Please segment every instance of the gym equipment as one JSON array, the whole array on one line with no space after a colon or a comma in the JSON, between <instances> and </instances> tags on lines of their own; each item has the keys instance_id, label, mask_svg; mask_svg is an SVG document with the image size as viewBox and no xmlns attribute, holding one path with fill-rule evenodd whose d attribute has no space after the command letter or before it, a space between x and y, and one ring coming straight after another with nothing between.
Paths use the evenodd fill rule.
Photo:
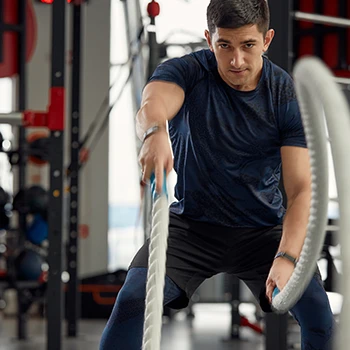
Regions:
<instances>
[{"instance_id":1,"label":"gym equipment","mask_svg":"<svg viewBox=\"0 0 350 350\"><path fill-rule=\"evenodd\" d=\"M296 82L298 97L305 103L304 99L308 100L314 114L314 122L318 118L316 117L325 115L328 129L338 191L340 213L339 218L341 243L343 248L342 263L343 278L341 282L341 293L344 297L343 308L340 319L340 330L335 348L341 350L349 349L350 335L347 329L349 321L348 299L350 291L350 279L345 277L349 276L350 266L350 254L347 250L349 246L349 240L350 220L348 214L350 210L350 186L348 174L350 170L350 162L347 151L350 147L350 112L348 104L345 97L340 88L334 81L331 73L321 60L314 58L306 58L299 61L295 68L294 73ZM325 146L327 143L327 138L325 133L322 140ZM312 150L311 148L310 153L320 152L320 149ZM324 118L319 118L320 122L324 124ZM301 260L304 258L302 254Z\"/></svg>"},{"instance_id":2,"label":"gym equipment","mask_svg":"<svg viewBox=\"0 0 350 350\"><path fill-rule=\"evenodd\" d=\"M2 40L9 37L14 38L11 49L15 47L9 60L5 60L5 68L0 64L0 75L7 76L17 74L17 94L16 105L19 110L0 116L0 122L7 122L12 125L18 125L18 136L19 154L26 154L26 127L45 127L49 129L51 142L51 150L64 150L65 92L65 56L64 47L66 22L65 18L66 12L64 1L54 1L52 7L51 63L50 68L51 76L48 93L49 97L47 110L41 112L27 111L26 98L26 49L30 48L27 38L34 33L24 25L30 23L30 18L26 15L32 4L31 0L1 0L0 7L9 4L14 9L10 12L15 16L15 21L8 21L3 16L5 8L0 8L0 50L7 47ZM48 285L47 304L47 349L61 349L62 306L61 300L62 292L61 288L62 282L61 278L62 266L62 247L63 183L64 172L63 167L63 152L51 152L50 183L50 209L57 214L49 217L50 237L50 249L48 260L50 267L50 276ZM18 298L19 304L17 322L17 338L23 340L27 338L26 323L26 308L22 308L21 295L27 294L22 284L39 284L35 282L15 283L14 287L18 289ZM23 158L18 161L18 188L24 188L26 181L26 162ZM26 218L20 213L18 222L20 231L24 232L26 228ZM13 69L11 73L4 73L3 68L7 69L11 65ZM0 51L0 62L3 62L2 58L4 51ZM23 237L19 237L21 241Z\"/></svg>"},{"instance_id":3,"label":"gym equipment","mask_svg":"<svg viewBox=\"0 0 350 350\"><path fill-rule=\"evenodd\" d=\"M13 209L17 211L22 214L40 214L46 221L47 217L47 214L49 198L47 191L40 186L34 185L27 189L21 189L15 196L13 202Z\"/></svg>"},{"instance_id":4,"label":"gym equipment","mask_svg":"<svg viewBox=\"0 0 350 350\"><path fill-rule=\"evenodd\" d=\"M16 257L15 262L14 261L17 274L17 279L25 281L38 281L42 275L43 271L42 267L45 262L44 258L37 252L31 249L26 248Z\"/></svg>"},{"instance_id":5,"label":"gym equipment","mask_svg":"<svg viewBox=\"0 0 350 350\"><path fill-rule=\"evenodd\" d=\"M41 214L45 220L47 217L47 213L49 201L49 197L47 191L40 186L36 185L33 185L35 186L31 186L26 192L26 195L29 207L29 213L36 214Z\"/></svg>"},{"instance_id":6,"label":"gym equipment","mask_svg":"<svg viewBox=\"0 0 350 350\"><path fill-rule=\"evenodd\" d=\"M259 334L263 334L263 330L259 324L255 324L250 322L246 317L242 316L240 318L240 326L245 327L247 327L251 329L257 333Z\"/></svg>"},{"instance_id":7,"label":"gym equipment","mask_svg":"<svg viewBox=\"0 0 350 350\"><path fill-rule=\"evenodd\" d=\"M297 11L295 12L294 13L294 18L298 20L308 21L314 23L330 25L335 25L341 27L350 27L350 19L337 17L322 15Z\"/></svg>"},{"instance_id":8,"label":"gym equipment","mask_svg":"<svg viewBox=\"0 0 350 350\"><path fill-rule=\"evenodd\" d=\"M10 204L10 197L8 193L1 187L0 188L0 208L4 208L9 202Z\"/></svg>"},{"instance_id":9,"label":"gym equipment","mask_svg":"<svg viewBox=\"0 0 350 350\"><path fill-rule=\"evenodd\" d=\"M297 64L294 70L297 94L300 104L300 108L307 142L309 150L311 171L312 175L312 195L309 222L307 229L307 233L299 260L295 268L291 277L285 287L272 299L272 309L278 313L285 313L292 308L299 299L303 293L310 281L314 272L313 268L316 264L322 250L327 222L328 210L328 158L326 130L324 121L321 101L319 96L326 91L319 91L325 86L324 81L329 75L331 83L335 86L334 95L338 93L338 88L331 75L320 60L314 58L312 61L316 68L312 70L305 70L302 75L299 68L304 66L305 59L301 59ZM330 116L336 113L335 102L330 102L324 105L326 115ZM323 101L333 101L328 97L324 97ZM309 90L304 86L308 84ZM327 93L329 93L329 87L327 86ZM337 101L337 96L332 97ZM313 71L315 76L311 76Z\"/></svg>"},{"instance_id":10,"label":"gym equipment","mask_svg":"<svg viewBox=\"0 0 350 350\"><path fill-rule=\"evenodd\" d=\"M110 317L116 298L126 279L127 271L122 269L120 269L113 272L82 278L79 288L81 295L81 309L80 313L82 318L100 318L107 319ZM69 315L68 301L66 299L66 314Z\"/></svg>"},{"instance_id":11,"label":"gym equipment","mask_svg":"<svg viewBox=\"0 0 350 350\"><path fill-rule=\"evenodd\" d=\"M3 148L3 144L4 140L2 133L0 131L0 152L4 150Z\"/></svg>"},{"instance_id":12,"label":"gym equipment","mask_svg":"<svg viewBox=\"0 0 350 350\"><path fill-rule=\"evenodd\" d=\"M279 293L280 292L278 288L276 286L273 292L272 297L273 298L275 298Z\"/></svg>"},{"instance_id":13,"label":"gym equipment","mask_svg":"<svg viewBox=\"0 0 350 350\"><path fill-rule=\"evenodd\" d=\"M11 165L18 165L22 159L28 156L28 160L32 163L36 165L40 165L47 164L49 160L50 139L47 133L40 132L38 133L34 133L28 136L26 146L20 150L5 150L1 147L2 143L0 135L0 152L4 152L8 157L8 159ZM0 119L1 122L6 122L6 117ZM9 117L7 118L11 120L11 124L13 125L14 119Z\"/></svg>"},{"instance_id":14,"label":"gym equipment","mask_svg":"<svg viewBox=\"0 0 350 350\"><path fill-rule=\"evenodd\" d=\"M349 84L350 73L348 69L350 62L350 57L348 52L347 45L350 39L350 33L348 29L350 26L350 19L346 17L349 5L347 0L339 0L328 2L317 2L310 0L298 1L294 6L294 12L290 11L290 18L294 19L293 24L293 30L295 33L293 41L294 45L293 50L295 51L294 56L296 59L307 55L312 55L321 58L326 65L331 69L334 75L339 76L341 80L347 79Z\"/></svg>"},{"instance_id":15,"label":"gym equipment","mask_svg":"<svg viewBox=\"0 0 350 350\"><path fill-rule=\"evenodd\" d=\"M150 17L157 17L160 13L160 5L155 0L151 0L151 1L147 6L147 11Z\"/></svg>"},{"instance_id":16,"label":"gym equipment","mask_svg":"<svg viewBox=\"0 0 350 350\"><path fill-rule=\"evenodd\" d=\"M28 214L29 212L29 207L27 203L26 196L26 190L24 189L22 189L18 191L13 200L13 209L17 211L21 214Z\"/></svg>"},{"instance_id":17,"label":"gym equipment","mask_svg":"<svg viewBox=\"0 0 350 350\"><path fill-rule=\"evenodd\" d=\"M0 230L4 230L8 229L10 221L9 215L4 211L1 210L0 213Z\"/></svg>"},{"instance_id":18,"label":"gym equipment","mask_svg":"<svg viewBox=\"0 0 350 350\"><path fill-rule=\"evenodd\" d=\"M22 31L22 27L18 21L18 6L19 8L18 0L1 0L0 5L0 78L6 77L10 77L18 73L18 60L19 52L16 32ZM30 61L36 47L37 29L35 13L31 0L26 0L25 12L26 22L25 20L26 26L24 29L26 33L26 52L24 52L26 62Z\"/></svg>"},{"instance_id":19,"label":"gym equipment","mask_svg":"<svg viewBox=\"0 0 350 350\"><path fill-rule=\"evenodd\" d=\"M35 214L33 221L25 233L27 239L34 244L41 245L45 239L46 240L48 237L48 224L46 220L39 214Z\"/></svg>"},{"instance_id":20,"label":"gym equipment","mask_svg":"<svg viewBox=\"0 0 350 350\"><path fill-rule=\"evenodd\" d=\"M149 254L148 269L146 289L146 305L144 327L143 341L142 350L159 350L160 346L162 322L165 274L166 256L168 232L169 217L167 191L166 184L166 174L164 173L163 187L161 195L156 193L155 184L155 176L151 175L151 188L153 196L153 213L152 228L149 246Z\"/></svg>"},{"instance_id":21,"label":"gym equipment","mask_svg":"<svg viewBox=\"0 0 350 350\"><path fill-rule=\"evenodd\" d=\"M148 272L146 290L146 305L144 327L142 347L143 350L158 350L160 347L163 306L163 297L166 256L169 218L167 192L165 178L165 173L164 176L162 194L157 195L155 191L155 183L154 174L151 178L151 187L153 195L153 201L152 228L150 237L149 250ZM149 78L159 62L159 47L157 43L156 32L149 30L148 33L149 57L147 75ZM148 13L151 25L155 25L155 17L160 13L159 4L152 0L148 7Z\"/></svg>"},{"instance_id":22,"label":"gym equipment","mask_svg":"<svg viewBox=\"0 0 350 350\"><path fill-rule=\"evenodd\" d=\"M27 140L29 149L28 150L29 157L29 161L37 165L41 165L46 164L49 160L50 141L49 137L46 133L40 132L42 133L34 133L28 136Z\"/></svg>"},{"instance_id":23,"label":"gym equipment","mask_svg":"<svg viewBox=\"0 0 350 350\"><path fill-rule=\"evenodd\" d=\"M10 220L11 212L12 208L10 195L1 187L0 188L0 230L3 229L8 229Z\"/></svg>"}]
</instances>

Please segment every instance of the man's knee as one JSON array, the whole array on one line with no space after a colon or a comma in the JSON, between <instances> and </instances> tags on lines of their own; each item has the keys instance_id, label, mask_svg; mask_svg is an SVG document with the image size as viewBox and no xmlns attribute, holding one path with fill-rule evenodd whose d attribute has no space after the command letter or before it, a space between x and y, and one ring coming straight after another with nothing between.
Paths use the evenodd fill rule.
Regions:
<instances>
[{"instance_id":1,"label":"man's knee","mask_svg":"<svg viewBox=\"0 0 350 350\"><path fill-rule=\"evenodd\" d=\"M117 303L121 304L126 303L131 303L137 300L144 300L145 298L146 291L147 269L143 268L132 268L128 273L125 282L123 286L119 292L117 298Z\"/></svg>"},{"instance_id":2,"label":"man's knee","mask_svg":"<svg viewBox=\"0 0 350 350\"><path fill-rule=\"evenodd\" d=\"M315 345L316 344L321 349L332 349L325 344L330 344L332 336L334 332L335 321L332 313L327 295L318 277L314 277L310 283L310 284L301 298L291 311L292 314L296 319L301 327L302 334L305 344L305 348L308 349L306 344L310 342Z\"/></svg>"}]
</instances>

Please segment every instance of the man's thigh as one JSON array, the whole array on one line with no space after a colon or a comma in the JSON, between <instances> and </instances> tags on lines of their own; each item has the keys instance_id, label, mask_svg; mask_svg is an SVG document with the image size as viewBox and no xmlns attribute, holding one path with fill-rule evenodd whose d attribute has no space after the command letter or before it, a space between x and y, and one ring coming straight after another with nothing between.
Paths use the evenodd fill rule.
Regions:
<instances>
[{"instance_id":1,"label":"man's thigh","mask_svg":"<svg viewBox=\"0 0 350 350\"><path fill-rule=\"evenodd\" d=\"M248 287L251 291L254 296L259 303L261 307L264 312L272 312L270 304L266 296L266 288L265 284L271 267L272 263L268 263L252 271L248 271L244 273L239 274L235 275L242 280ZM319 284L322 284L322 280L321 278L320 271L316 265L313 280L317 280Z\"/></svg>"},{"instance_id":2,"label":"man's thigh","mask_svg":"<svg viewBox=\"0 0 350 350\"><path fill-rule=\"evenodd\" d=\"M277 226L270 229L266 228L261 229L261 232L255 232L250 238L249 243L244 245L244 249L242 251L238 251L235 256L239 258L239 268L237 272L237 262L233 263L232 268L229 272L235 275L245 283L251 291L259 303L263 311L268 312L272 311L266 295L266 291L265 284L268 276L275 256L277 252L282 234L282 226ZM322 284L321 276L318 267L314 266L315 273L314 277Z\"/></svg>"},{"instance_id":3,"label":"man's thigh","mask_svg":"<svg viewBox=\"0 0 350 350\"><path fill-rule=\"evenodd\" d=\"M212 226L192 221L180 216L170 213L169 231L166 266L166 274L178 287L184 291L183 299L171 303L170 307L177 308L182 308L187 306L189 300L197 288L205 279L209 278L218 273L222 265L222 259L228 251L226 236L215 234ZM130 268L137 267L148 267L149 243L148 239L143 246L138 252L131 263Z\"/></svg>"}]
</instances>

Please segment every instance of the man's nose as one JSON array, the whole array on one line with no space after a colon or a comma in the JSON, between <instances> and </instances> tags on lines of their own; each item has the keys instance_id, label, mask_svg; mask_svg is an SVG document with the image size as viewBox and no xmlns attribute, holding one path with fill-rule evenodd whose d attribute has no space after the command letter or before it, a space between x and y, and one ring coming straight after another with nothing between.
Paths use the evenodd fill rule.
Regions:
<instances>
[{"instance_id":1,"label":"man's nose","mask_svg":"<svg viewBox=\"0 0 350 350\"><path fill-rule=\"evenodd\" d=\"M240 69L243 65L244 61L243 54L241 52L237 51L233 53L230 64L232 65L234 69Z\"/></svg>"}]
</instances>

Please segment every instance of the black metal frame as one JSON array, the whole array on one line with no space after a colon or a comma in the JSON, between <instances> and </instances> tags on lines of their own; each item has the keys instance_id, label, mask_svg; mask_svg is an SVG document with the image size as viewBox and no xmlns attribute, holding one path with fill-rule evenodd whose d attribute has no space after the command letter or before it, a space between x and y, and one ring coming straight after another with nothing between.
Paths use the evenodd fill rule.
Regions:
<instances>
[{"instance_id":1,"label":"black metal frame","mask_svg":"<svg viewBox=\"0 0 350 350\"><path fill-rule=\"evenodd\" d=\"M12 27L12 31L14 28L18 34L18 110L23 111L26 109L26 29L26 19L27 5L26 0L19 0L18 5L18 26ZM27 339L27 311L23 302L25 298L26 290L17 285L17 298L18 302L17 323L17 338L23 340ZM26 158L24 150L26 149L26 133L24 127L19 127L18 133L18 150L24 154L24 156L20 158L18 166L18 188L20 189L24 187L26 183ZM26 216L20 213L18 217L19 239L19 244L23 243L24 237L24 233L26 229ZM11 26L8 25L4 27L11 30Z\"/></svg>"},{"instance_id":2,"label":"black metal frame","mask_svg":"<svg viewBox=\"0 0 350 350\"><path fill-rule=\"evenodd\" d=\"M49 273L47 295L47 350L60 350L62 341L61 336L62 331L63 305L62 264L62 248L63 242L62 238L63 224L63 179L64 173L63 168L64 131L51 129L50 140L50 193L48 222L49 232L49 242L50 242L48 259L49 269ZM65 12L66 0L55 0L52 6L52 47L51 88L59 88L64 95L65 69ZM62 118L65 116L57 114L56 118ZM63 107L62 111L64 114L64 106L59 107ZM53 95L51 92L51 99Z\"/></svg>"},{"instance_id":3,"label":"black metal frame","mask_svg":"<svg viewBox=\"0 0 350 350\"><path fill-rule=\"evenodd\" d=\"M0 0L0 62L2 62L4 50L3 45L3 34L7 31L12 31L17 33L18 41L18 93L17 106L18 110L23 111L26 109L26 29L26 19L27 5L26 0L18 0L18 24L8 24L4 22L4 1ZM27 320L26 295L26 289L25 285L16 283L16 281L10 281L17 290L18 309L17 316L17 335L18 339L23 340L27 339L27 329L26 324ZM26 144L25 130L23 127L19 127L18 144L19 152L22 151L23 155L18 164L18 188L20 189L24 187L26 182L26 158L25 154ZM20 213L18 218L19 238L19 246L23 241L23 234L26 229L26 216ZM8 262L10 270L13 262L10 258Z\"/></svg>"},{"instance_id":4,"label":"black metal frame","mask_svg":"<svg viewBox=\"0 0 350 350\"><path fill-rule=\"evenodd\" d=\"M71 156L70 179L70 216L69 214L70 221L69 238L67 248L67 267L70 278L68 285L67 298L67 310L70 310L67 314L67 332L68 336L73 337L77 336L78 327L77 322L80 317L80 298L78 270L78 256L79 230L78 226L79 222L79 214L78 210L79 206L79 164L80 136L79 132L80 128L80 101L81 81L80 77L81 73L81 49L82 27L82 17L81 4L74 5L73 16L73 53L72 76L72 89L71 112Z\"/></svg>"},{"instance_id":5,"label":"black metal frame","mask_svg":"<svg viewBox=\"0 0 350 350\"><path fill-rule=\"evenodd\" d=\"M228 289L231 296L230 298L231 310L231 321L229 338L225 340L240 339L241 320L241 316L239 312L240 298L240 280L236 276L230 275L225 275L226 281L226 285Z\"/></svg>"},{"instance_id":6,"label":"black metal frame","mask_svg":"<svg viewBox=\"0 0 350 350\"><path fill-rule=\"evenodd\" d=\"M265 322L266 326L265 335L265 350L287 350L288 348L287 342L288 324L288 314L281 314L283 315L273 313L269 313L265 315Z\"/></svg>"},{"instance_id":7,"label":"black metal frame","mask_svg":"<svg viewBox=\"0 0 350 350\"><path fill-rule=\"evenodd\" d=\"M347 47L350 36L348 36L348 29L346 28L338 28L339 41L338 48L338 68L342 70L348 70L348 62L347 57L348 59ZM348 13L348 9L349 5L347 0L338 0L339 2L339 16L343 16L344 14Z\"/></svg>"},{"instance_id":8,"label":"black metal frame","mask_svg":"<svg viewBox=\"0 0 350 350\"><path fill-rule=\"evenodd\" d=\"M66 25L65 12L66 0L55 0L52 6L52 36L51 49L52 53L51 80L51 95L50 108L48 112L48 126L51 132L50 137L50 179L48 224L49 228L49 245L48 263L50 267L47 290L47 350L60 350L62 343L63 297L62 271L63 245L63 185L64 175L63 152L56 152L64 149L64 119L65 107L64 98L65 92L64 88L65 76L65 29ZM8 31L14 31L18 33L18 103L17 109L23 113L26 109L26 21L27 5L26 0L18 0L18 25L5 24L3 20L3 11L0 11L0 58L3 59L3 32ZM10 285L16 288L18 292L18 339L27 339L26 319L28 302L26 293L27 289L35 287L35 283L17 283L17 281L10 281ZM19 151L21 155L19 165L19 188L23 188L26 184L26 141L25 128L21 126L19 130ZM73 92L72 109L79 112L79 95L80 85L74 85L75 79L80 79L79 71L73 78ZM26 227L26 216L22 214L19 218L19 227L21 240ZM3 6L3 0L0 0L0 10ZM75 11L80 10L80 6L75 6ZM80 51L74 55L79 59ZM78 301L74 306L78 308ZM74 281L75 275L71 273ZM80 39L77 45L80 46Z\"/></svg>"},{"instance_id":9,"label":"black metal frame","mask_svg":"<svg viewBox=\"0 0 350 350\"><path fill-rule=\"evenodd\" d=\"M3 61L3 50L4 52L3 43L3 36L5 29L4 30L5 25L4 20L4 10L3 12L4 4L4 0L0 0L0 63L4 62Z\"/></svg>"},{"instance_id":10,"label":"black metal frame","mask_svg":"<svg viewBox=\"0 0 350 350\"><path fill-rule=\"evenodd\" d=\"M275 29L276 32L275 37L268 51L268 57L276 64L287 71L291 73L294 58L293 49L293 20L292 16L293 10L293 0L269 0L269 4L271 16L271 28ZM266 330L265 337L265 350L287 350L287 335L288 315L266 314L265 319ZM283 183L280 184L283 187ZM282 187L282 193L284 190Z\"/></svg>"},{"instance_id":11,"label":"black metal frame","mask_svg":"<svg viewBox=\"0 0 350 350\"><path fill-rule=\"evenodd\" d=\"M323 56L324 44L324 35L322 30L323 26L322 24L315 24L314 27L316 31L315 35L314 36L315 40L315 44L314 48L316 56L321 57ZM314 10L316 14L317 13L322 14L324 10L323 1L316 1Z\"/></svg>"},{"instance_id":12,"label":"black metal frame","mask_svg":"<svg viewBox=\"0 0 350 350\"><path fill-rule=\"evenodd\" d=\"M338 61L335 67L331 67L337 70L348 70L348 62L347 43L349 36L348 29L343 27L332 25L327 26L327 25L315 23L312 28L304 29L300 29L299 20L293 20L293 36L292 40L293 44L294 57L293 64L299 56L299 41L302 37L311 36L314 38L314 48L313 55L323 58L325 54L325 46L324 39L327 34L336 34L339 40L338 47ZM339 17L344 17L348 10L348 4L347 0L339 0L339 6L338 11ZM321 15L324 13L324 0L315 1L314 12ZM294 1L294 11L300 11L300 2L303 0Z\"/></svg>"},{"instance_id":13,"label":"black metal frame","mask_svg":"<svg viewBox=\"0 0 350 350\"><path fill-rule=\"evenodd\" d=\"M148 35L149 55L147 76L149 79L158 65L160 60L159 57L159 45L157 41L156 32L154 31L148 31ZM150 23L151 25L155 25L155 17L150 17Z\"/></svg>"},{"instance_id":14,"label":"black metal frame","mask_svg":"<svg viewBox=\"0 0 350 350\"><path fill-rule=\"evenodd\" d=\"M289 72L291 72L294 61L297 59L299 51L299 42L300 38L306 35L312 35L315 39L314 54L320 57L323 57L324 45L323 39L326 34L336 33L339 37L339 54L338 69L347 69L346 55L347 56L345 43L348 37L347 29L315 24L313 28L307 29L300 29L299 23L292 18L294 10L299 10L299 1L283 0L285 1L275 0L269 0L271 15L271 27L276 29L276 36L273 43L270 48L268 54L271 60ZM267 314L265 319L266 323L266 335L265 350L287 350L288 315ZM347 0L340 0L339 14L342 15L347 12ZM318 13L323 13L324 1L316 1L314 11ZM329 274L333 275L333 263L328 263ZM330 261L329 251L326 251L326 257ZM329 286L331 286L331 279ZM295 7L292 7L293 3Z\"/></svg>"},{"instance_id":15,"label":"black metal frame","mask_svg":"<svg viewBox=\"0 0 350 350\"><path fill-rule=\"evenodd\" d=\"M291 0L269 0L269 4L271 16L271 28L275 29L276 33L272 43L268 51L268 57L276 64L287 71L291 71L293 58L293 54L292 39L293 28L292 9L293 9Z\"/></svg>"}]
</instances>

